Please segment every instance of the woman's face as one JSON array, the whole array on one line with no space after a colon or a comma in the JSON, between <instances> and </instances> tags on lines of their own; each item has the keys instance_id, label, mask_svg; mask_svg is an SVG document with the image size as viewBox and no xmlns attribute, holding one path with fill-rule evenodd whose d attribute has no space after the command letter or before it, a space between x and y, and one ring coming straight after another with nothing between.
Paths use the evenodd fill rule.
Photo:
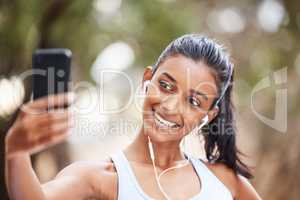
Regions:
<instances>
[{"instance_id":1,"label":"woman's face","mask_svg":"<svg viewBox=\"0 0 300 200\"><path fill-rule=\"evenodd\" d=\"M202 62L196 62L182 55L178 55L167 58L163 63L161 63L154 75L152 76L151 72L145 71L144 80L152 80L148 86L144 104L144 111L143 115L144 123L144 133L149 135L152 140L159 142L164 142L168 141L181 140L183 136L187 134L202 122L200 121L207 113L210 121L216 115L217 109L209 110L210 106L217 94L217 87L214 73Z\"/></svg>"}]
</instances>

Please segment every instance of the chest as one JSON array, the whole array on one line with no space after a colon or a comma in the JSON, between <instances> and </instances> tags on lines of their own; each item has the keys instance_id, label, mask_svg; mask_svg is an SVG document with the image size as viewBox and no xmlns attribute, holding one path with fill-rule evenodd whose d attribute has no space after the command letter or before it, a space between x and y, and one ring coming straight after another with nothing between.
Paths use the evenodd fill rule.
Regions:
<instances>
[{"instance_id":1,"label":"chest","mask_svg":"<svg viewBox=\"0 0 300 200\"><path fill-rule=\"evenodd\" d=\"M170 198L175 200L178 199L190 199L200 193L201 187L201 181L198 176L192 165L188 165L188 166L178 169L171 170L163 174L160 179L160 183L162 187L165 192ZM134 176L132 178L136 185L145 195L155 199L165 199L157 184L155 177L154 171L152 167L140 165L131 164L132 171ZM163 171L158 169L159 174Z\"/></svg>"}]
</instances>

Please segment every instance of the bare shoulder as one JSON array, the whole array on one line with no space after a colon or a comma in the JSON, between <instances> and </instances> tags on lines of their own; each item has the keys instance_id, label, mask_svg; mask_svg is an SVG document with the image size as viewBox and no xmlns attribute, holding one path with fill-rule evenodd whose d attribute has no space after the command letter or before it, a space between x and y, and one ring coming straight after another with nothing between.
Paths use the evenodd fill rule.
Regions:
<instances>
[{"instance_id":1,"label":"bare shoulder","mask_svg":"<svg viewBox=\"0 0 300 200\"><path fill-rule=\"evenodd\" d=\"M261 199L253 187L250 183L248 179L240 175L238 175L230 168L224 164L222 163L209 163L205 162L206 165L222 183L228 188L235 200L241 199L246 200L257 200Z\"/></svg>"},{"instance_id":2,"label":"bare shoulder","mask_svg":"<svg viewBox=\"0 0 300 200\"><path fill-rule=\"evenodd\" d=\"M237 193L237 177L233 170L228 167L224 164L220 163L211 163L205 162L206 165L215 176L228 188L231 193L233 197L235 197Z\"/></svg>"},{"instance_id":3,"label":"bare shoulder","mask_svg":"<svg viewBox=\"0 0 300 200\"><path fill-rule=\"evenodd\" d=\"M95 198L104 197L107 199L111 199L111 195L115 194L117 185L117 176L114 165L112 161L108 159L101 161L78 161L71 164L66 167L58 173L54 180L47 183L43 186L46 191L50 195L54 193L59 193L60 197L69 195L69 192L72 191L73 195L84 197L97 197ZM51 199L57 199L55 198L48 198ZM74 188L78 188L75 191Z\"/></svg>"},{"instance_id":4,"label":"bare shoulder","mask_svg":"<svg viewBox=\"0 0 300 200\"><path fill-rule=\"evenodd\" d=\"M262 199L259 195L255 190L253 186L250 184L249 180L242 176L238 176L237 182L238 190L237 200L241 199L250 200L260 200Z\"/></svg>"},{"instance_id":5,"label":"bare shoulder","mask_svg":"<svg viewBox=\"0 0 300 200\"><path fill-rule=\"evenodd\" d=\"M117 172L115 170L115 168L113 162L109 159L105 159L107 160L93 161L77 161L69 165L59 172L56 177L58 178L58 177L76 174L77 175L82 175L85 177L92 177L99 174L99 176Z\"/></svg>"},{"instance_id":6,"label":"bare shoulder","mask_svg":"<svg viewBox=\"0 0 300 200\"><path fill-rule=\"evenodd\" d=\"M107 159L98 161L78 161L73 163L62 170L57 176L57 177L62 176L75 175L81 177L91 185L95 191L96 191L102 188L109 188L115 183L117 176L115 167L112 161L108 158Z\"/></svg>"}]
</instances>

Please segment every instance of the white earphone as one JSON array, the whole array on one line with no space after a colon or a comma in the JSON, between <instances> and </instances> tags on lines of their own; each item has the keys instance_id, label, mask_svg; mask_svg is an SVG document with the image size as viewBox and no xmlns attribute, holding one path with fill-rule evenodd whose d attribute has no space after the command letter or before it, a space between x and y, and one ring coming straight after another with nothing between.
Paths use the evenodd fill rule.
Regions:
<instances>
[{"instance_id":1,"label":"white earphone","mask_svg":"<svg viewBox=\"0 0 300 200\"><path fill-rule=\"evenodd\" d=\"M164 170L160 173L158 175L158 172L156 168L155 161L155 157L153 147L153 145L149 136L148 134L148 146L150 154L150 156L152 163L155 175L155 178L158 186L161 192L166 199L169 200L171 199L165 191L162 186L160 182L160 179L162 175L169 171L173 169L177 169L185 166L189 164L190 162L190 158L187 154L188 159L186 159L187 161L187 163L183 164L181 163L175 166L171 167L168 168Z\"/></svg>"},{"instance_id":2,"label":"white earphone","mask_svg":"<svg viewBox=\"0 0 300 200\"><path fill-rule=\"evenodd\" d=\"M143 92L146 93L147 88L150 83L150 80L146 80L143 85Z\"/></svg>"},{"instance_id":3,"label":"white earphone","mask_svg":"<svg viewBox=\"0 0 300 200\"><path fill-rule=\"evenodd\" d=\"M208 115L207 113L201 121L201 123L198 127L198 129L201 129L206 123L207 125L208 120L209 121Z\"/></svg>"}]
</instances>

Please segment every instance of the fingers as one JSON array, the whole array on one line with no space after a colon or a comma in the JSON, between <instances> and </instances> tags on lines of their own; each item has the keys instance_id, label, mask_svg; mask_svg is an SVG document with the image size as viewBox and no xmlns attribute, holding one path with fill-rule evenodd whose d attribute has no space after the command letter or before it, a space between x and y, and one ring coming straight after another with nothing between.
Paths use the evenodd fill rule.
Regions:
<instances>
[{"instance_id":1,"label":"fingers","mask_svg":"<svg viewBox=\"0 0 300 200\"><path fill-rule=\"evenodd\" d=\"M50 112L49 112L37 115L28 115L25 117L19 120L14 129L18 134L19 136L15 139L21 139L30 146L34 143L41 137L53 134L54 135L60 132L60 130L65 129L72 127L73 127L74 123L74 119L73 114L67 111L63 112L59 111L52 111Z\"/></svg>"},{"instance_id":2,"label":"fingers","mask_svg":"<svg viewBox=\"0 0 300 200\"><path fill-rule=\"evenodd\" d=\"M38 149L42 150L47 146L60 142L67 138L69 130L73 126L74 122L74 114L67 109L58 109L48 110L49 107L62 107L67 104L74 102L74 93L64 93L57 95L53 95L25 104L21 110L17 119L14 124L10 129L6 137L6 145L9 150L9 154L19 153L24 152L34 152ZM41 110L45 110L42 113Z\"/></svg>"},{"instance_id":3,"label":"fingers","mask_svg":"<svg viewBox=\"0 0 300 200\"><path fill-rule=\"evenodd\" d=\"M28 139L32 145L37 146L43 145L44 146L46 145L55 143L57 140L57 138L61 138L61 137L65 138L70 133L70 129L73 127L73 123L70 123L66 121L65 122L57 123L54 124L48 128L44 128L36 132L34 132L30 135ZM64 135L66 136L61 136Z\"/></svg>"},{"instance_id":4,"label":"fingers","mask_svg":"<svg viewBox=\"0 0 300 200\"><path fill-rule=\"evenodd\" d=\"M72 126L74 123L74 114L70 112L67 110L52 110L51 112L47 112L36 115L28 115L20 120L19 127L20 131L18 132L24 132L26 139L26 140L30 141L33 139L38 138L40 134L44 135L45 132L52 131L54 132L63 124Z\"/></svg>"},{"instance_id":5,"label":"fingers","mask_svg":"<svg viewBox=\"0 0 300 200\"><path fill-rule=\"evenodd\" d=\"M44 127L39 129L37 128L32 128L29 130L22 125L24 123L19 123L18 126L15 126L13 131L9 133L10 135L9 139L6 140L7 149L6 151L7 155L13 156L19 153L26 152L30 153L34 153L44 149L49 146L56 144L66 139L70 135L73 124L68 121L63 121L52 124L48 127Z\"/></svg>"},{"instance_id":6,"label":"fingers","mask_svg":"<svg viewBox=\"0 0 300 200\"><path fill-rule=\"evenodd\" d=\"M57 132L54 134L48 135L46 134L42 137L38 139L35 143L35 147L31 149L31 153L39 152L40 151L47 148L64 141L67 139L70 134L70 130L68 128L66 129L62 129Z\"/></svg>"},{"instance_id":7,"label":"fingers","mask_svg":"<svg viewBox=\"0 0 300 200\"><path fill-rule=\"evenodd\" d=\"M67 110L52 110L51 112L47 112L35 115L30 115L24 119L23 118L23 123L26 127L41 128L51 126L51 124L66 121L73 121L74 116L75 115Z\"/></svg>"},{"instance_id":8,"label":"fingers","mask_svg":"<svg viewBox=\"0 0 300 200\"><path fill-rule=\"evenodd\" d=\"M46 110L49 108L62 107L66 105L68 105L74 102L75 98L75 94L72 92L68 92L70 93L65 93L55 94L44 97L41 98L29 103L22 106L22 110L26 112L32 113L37 110Z\"/></svg>"}]
</instances>

